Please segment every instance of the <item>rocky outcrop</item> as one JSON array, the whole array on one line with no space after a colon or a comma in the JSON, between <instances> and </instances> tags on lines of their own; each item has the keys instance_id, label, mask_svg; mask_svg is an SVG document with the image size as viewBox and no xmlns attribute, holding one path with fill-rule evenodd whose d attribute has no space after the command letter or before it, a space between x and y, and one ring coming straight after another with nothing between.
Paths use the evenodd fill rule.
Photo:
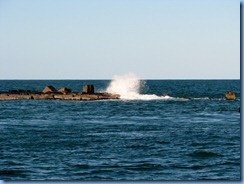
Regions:
<instances>
[{"instance_id":1,"label":"rocky outcrop","mask_svg":"<svg viewBox=\"0 0 244 184\"><path fill-rule=\"evenodd\" d=\"M58 91L52 86L46 86L42 92L45 93L54 93Z\"/></svg>"},{"instance_id":2,"label":"rocky outcrop","mask_svg":"<svg viewBox=\"0 0 244 184\"><path fill-rule=\"evenodd\" d=\"M86 94L94 94L94 86L92 85L86 85L84 86L83 87L83 93Z\"/></svg>"},{"instance_id":3,"label":"rocky outcrop","mask_svg":"<svg viewBox=\"0 0 244 184\"><path fill-rule=\"evenodd\" d=\"M66 94L71 93L71 89L64 87L62 88L61 88L57 91L63 94Z\"/></svg>"},{"instance_id":4,"label":"rocky outcrop","mask_svg":"<svg viewBox=\"0 0 244 184\"><path fill-rule=\"evenodd\" d=\"M41 100L78 100L89 101L93 100L114 99L119 99L120 96L116 94L102 93L95 93L94 90L94 86L92 85L86 85L85 87L84 85L85 92L72 92L71 94L71 90L67 88L62 88L57 91L53 86L46 86L42 92L37 91L21 90L10 90L7 92L0 92L0 100L16 100L20 99Z\"/></svg>"},{"instance_id":5,"label":"rocky outcrop","mask_svg":"<svg viewBox=\"0 0 244 184\"><path fill-rule=\"evenodd\" d=\"M226 92L225 96L226 100L235 100L236 98L235 93L233 92Z\"/></svg>"},{"instance_id":6,"label":"rocky outcrop","mask_svg":"<svg viewBox=\"0 0 244 184\"><path fill-rule=\"evenodd\" d=\"M90 101L95 100L114 99L119 99L120 96L115 94L103 93L86 94L80 93L71 93L67 94L57 93L51 93L33 94L14 94L4 93L0 93L0 100L16 100L20 99L39 100L75 100Z\"/></svg>"}]
</instances>

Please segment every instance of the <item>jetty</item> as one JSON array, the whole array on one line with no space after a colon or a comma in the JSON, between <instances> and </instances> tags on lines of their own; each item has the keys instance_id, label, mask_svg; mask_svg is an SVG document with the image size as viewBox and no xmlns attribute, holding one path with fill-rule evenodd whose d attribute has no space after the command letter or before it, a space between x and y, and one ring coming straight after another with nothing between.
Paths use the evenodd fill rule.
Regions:
<instances>
[{"instance_id":1,"label":"jetty","mask_svg":"<svg viewBox=\"0 0 244 184\"><path fill-rule=\"evenodd\" d=\"M57 90L52 86L47 86L42 90L44 91L36 91L19 89L0 92L0 100L17 100L21 99L32 100L72 100L87 101L98 100L115 99L119 99L120 95L116 94L106 93L107 92L101 93L96 93L94 89L94 85L85 85L82 92L72 92L71 89L64 87Z\"/></svg>"}]
</instances>

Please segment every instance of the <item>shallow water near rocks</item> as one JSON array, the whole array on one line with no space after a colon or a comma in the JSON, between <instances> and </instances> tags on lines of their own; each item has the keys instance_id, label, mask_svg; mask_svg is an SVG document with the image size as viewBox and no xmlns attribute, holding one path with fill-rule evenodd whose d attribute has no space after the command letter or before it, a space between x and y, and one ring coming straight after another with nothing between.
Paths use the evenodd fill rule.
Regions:
<instances>
[{"instance_id":1,"label":"shallow water near rocks","mask_svg":"<svg viewBox=\"0 0 244 184\"><path fill-rule=\"evenodd\" d=\"M133 100L71 101L51 100L28 100L0 101L0 128L1 132L0 139L0 180L7 180L207 180L240 180L240 114L237 110L240 106L240 80L148 80L141 83L140 94L153 94L159 96L166 92L173 99ZM94 84L96 91L105 91L111 81L105 80L51 80L47 81L11 80L1 80L0 85L0 91L5 91L11 89L42 89L47 85L53 85L58 89L65 86L75 91L81 91L83 84ZM237 97L235 101L224 100L225 91L234 91Z\"/></svg>"}]
</instances>

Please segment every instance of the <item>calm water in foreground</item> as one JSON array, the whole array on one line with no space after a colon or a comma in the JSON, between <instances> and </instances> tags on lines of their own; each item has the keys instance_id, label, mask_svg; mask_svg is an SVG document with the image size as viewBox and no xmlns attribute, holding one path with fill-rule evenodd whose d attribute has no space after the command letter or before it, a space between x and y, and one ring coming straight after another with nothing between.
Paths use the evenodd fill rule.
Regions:
<instances>
[{"instance_id":1,"label":"calm water in foreground","mask_svg":"<svg viewBox=\"0 0 244 184\"><path fill-rule=\"evenodd\" d=\"M204 180L240 180L240 114L237 110L240 106L240 80L150 80L144 81L140 90L140 94L154 94L159 96L167 92L173 99L127 100L84 101L32 100L0 101L0 180L7 180ZM105 90L108 86L110 81L101 80L93 81L71 81L63 80L47 81L2 81L0 83L0 91L12 89L42 89L47 85L52 85L57 88L68 87L75 91L81 91L82 85L92 83L97 91ZM223 98L226 91L234 91L237 97L236 101L228 101Z\"/></svg>"}]
</instances>

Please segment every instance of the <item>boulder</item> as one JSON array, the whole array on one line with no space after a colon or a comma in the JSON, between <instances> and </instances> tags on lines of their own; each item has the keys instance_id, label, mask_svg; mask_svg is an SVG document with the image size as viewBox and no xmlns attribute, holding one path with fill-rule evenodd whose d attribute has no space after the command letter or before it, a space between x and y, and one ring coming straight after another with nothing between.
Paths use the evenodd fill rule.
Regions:
<instances>
[{"instance_id":1,"label":"boulder","mask_svg":"<svg viewBox=\"0 0 244 184\"><path fill-rule=\"evenodd\" d=\"M71 89L64 87L63 88L59 88L61 89L57 90L63 94L67 94L71 92Z\"/></svg>"},{"instance_id":2,"label":"boulder","mask_svg":"<svg viewBox=\"0 0 244 184\"><path fill-rule=\"evenodd\" d=\"M87 85L83 86L83 93L88 94L94 94L94 85Z\"/></svg>"},{"instance_id":3,"label":"boulder","mask_svg":"<svg viewBox=\"0 0 244 184\"><path fill-rule=\"evenodd\" d=\"M45 93L53 93L58 91L52 86L46 86L42 92Z\"/></svg>"},{"instance_id":4,"label":"boulder","mask_svg":"<svg viewBox=\"0 0 244 184\"><path fill-rule=\"evenodd\" d=\"M236 99L235 94L234 92L226 92L225 96L226 100L235 100Z\"/></svg>"}]
</instances>

